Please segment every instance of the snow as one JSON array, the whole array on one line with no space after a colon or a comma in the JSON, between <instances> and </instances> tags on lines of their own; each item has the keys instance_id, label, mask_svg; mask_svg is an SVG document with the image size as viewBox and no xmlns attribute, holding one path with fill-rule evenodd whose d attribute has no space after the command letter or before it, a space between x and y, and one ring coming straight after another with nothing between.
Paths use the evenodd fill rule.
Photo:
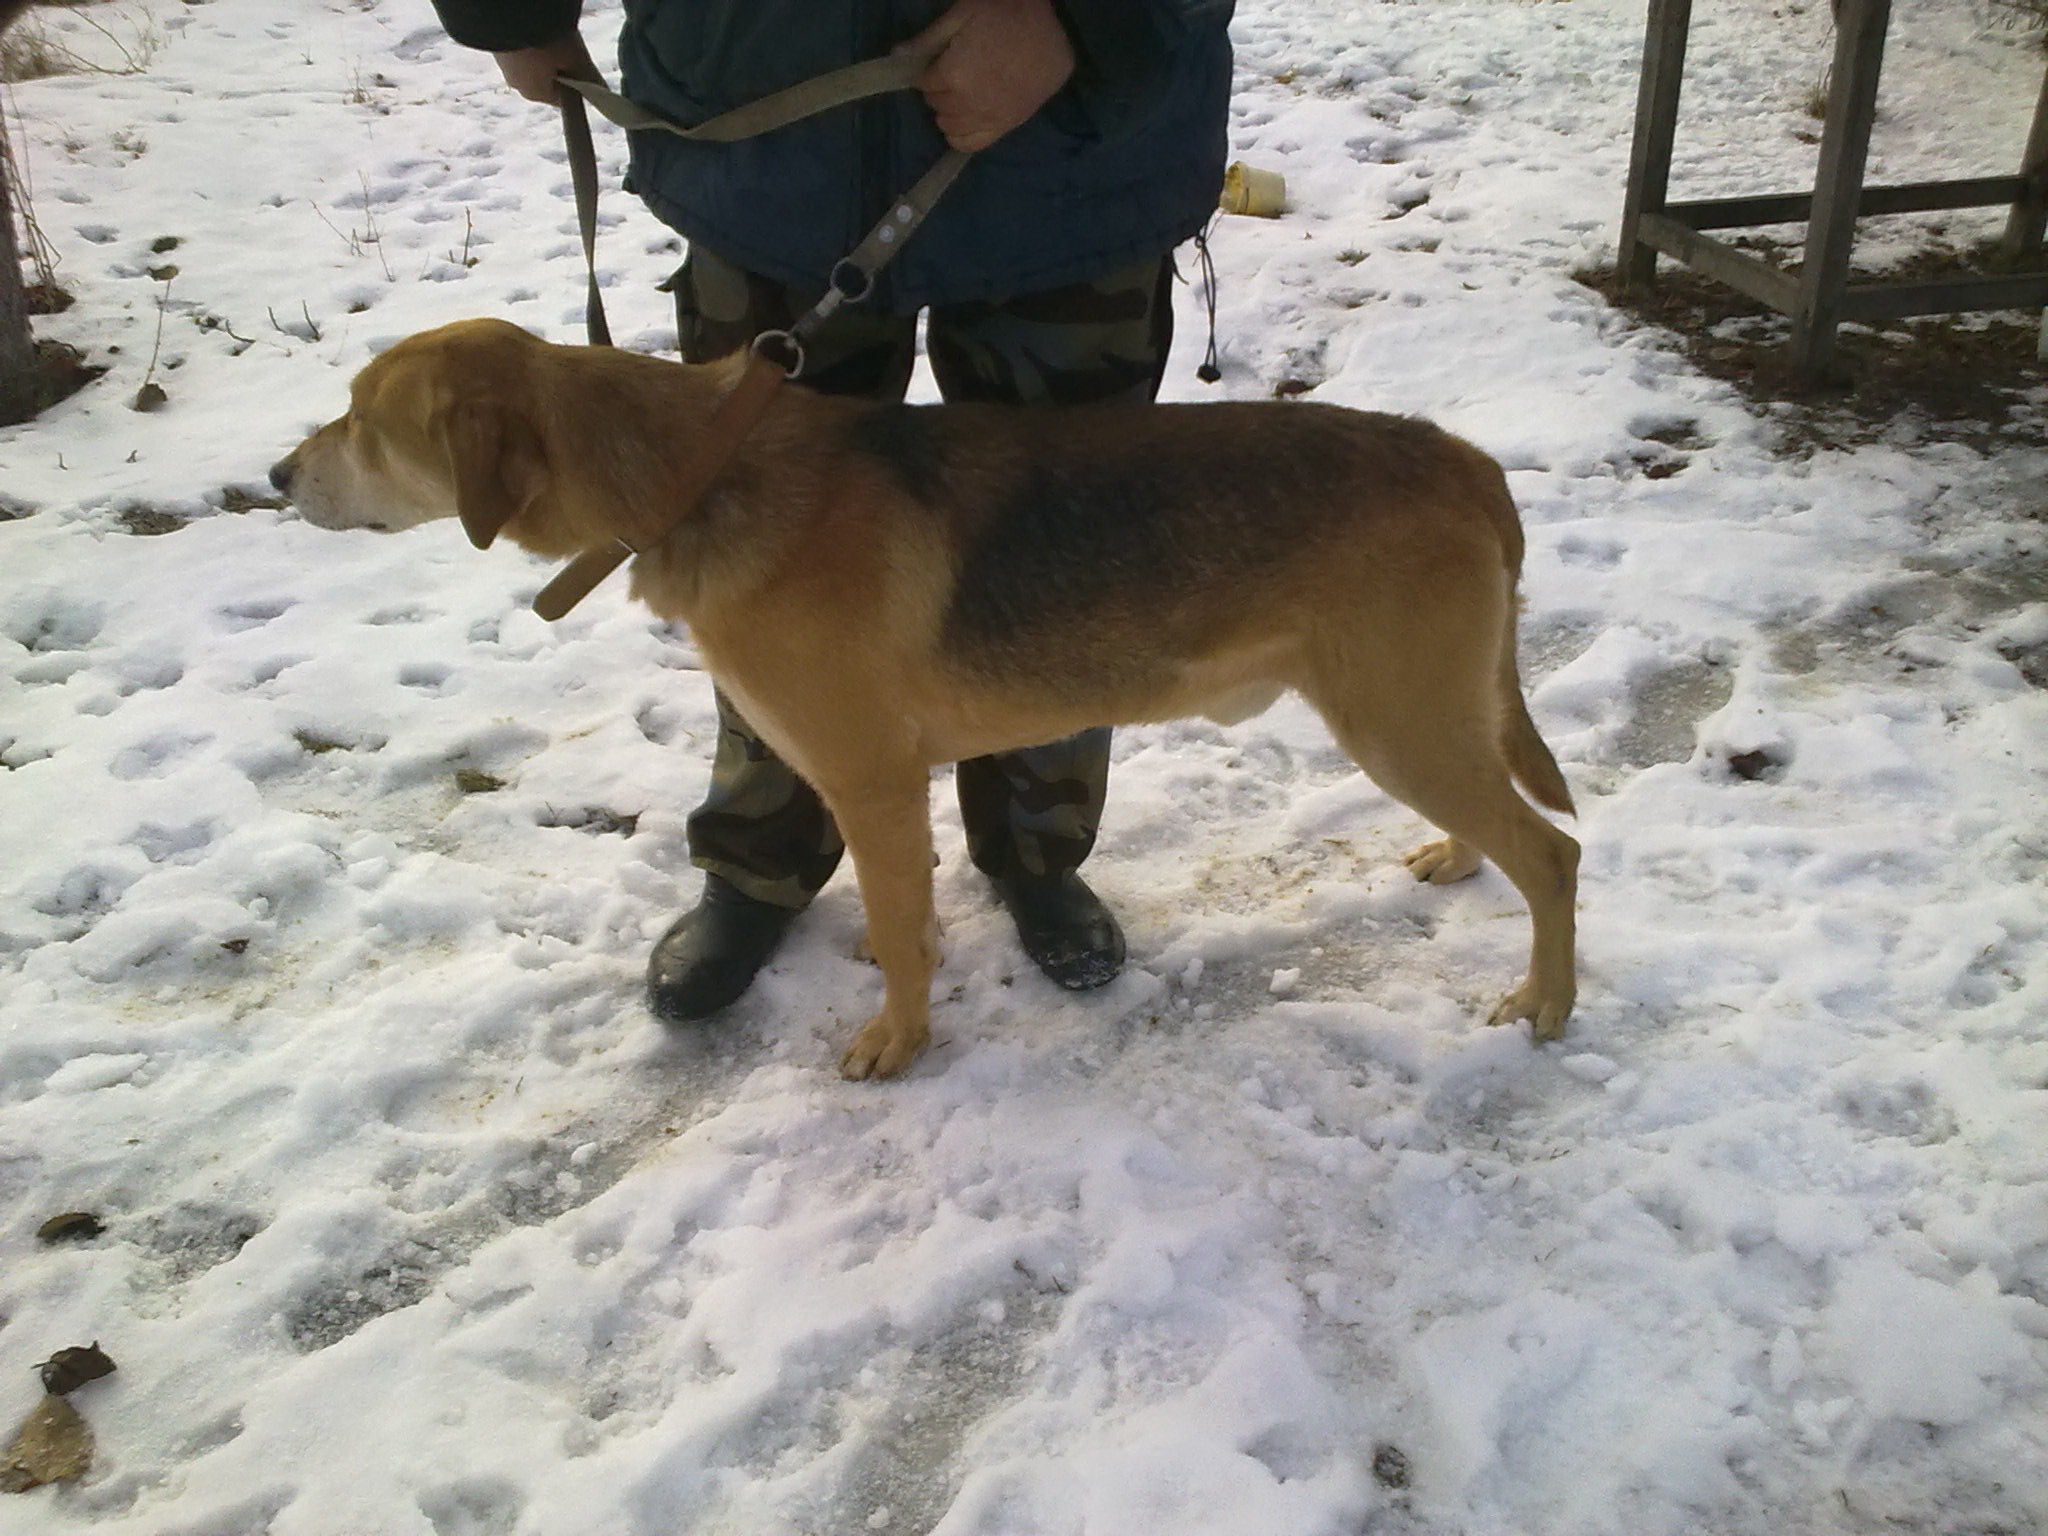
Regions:
<instances>
[{"instance_id":1,"label":"snow","mask_svg":"<svg viewBox=\"0 0 2048 1536\"><path fill-rule=\"evenodd\" d=\"M664 1031L640 1002L645 949L695 891L681 829L707 778L713 706L688 638L629 606L617 580L552 628L526 609L547 569L441 525L383 539L326 534L241 497L392 338L473 313L580 338L580 261L553 124L435 30L425 0L93 12L147 54L141 70L16 86L37 213L78 304L38 326L111 370L40 421L0 436L0 1232L0 1420L27 1414L37 1360L97 1338L121 1369L77 1394L99 1447L85 1482L8 1499L10 1532L529 1533L1534 1533L2019 1532L2048 1524L2048 961L2041 769L2048 699L2014 662L2048 640L2039 438L1972 447L1905 421L1873 443L1805 448L1571 276L1614 253L1643 18L1633 2L1242 0L1234 154L1287 177L1290 213L1220 227L1222 385L1198 384L1199 296L1184 289L1171 397L1261 397L1291 379L1325 400L1432 415L1506 462L1529 529L1524 656L1533 708L1581 803L1581 1006L1558 1046L1480 1022L1521 962L1527 919L1500 876L1418 888L1396 857L1424 831L1345 764L1298 702L1229 730L1202 722L1123 731L1094 879L1127 922L1133 963L1101 994L1062 995L1032 971L965 857L949 791L935 791L946 937L930 1053L899 1083L847 1085L833 1063L880 996L843 874L744 1002L712 1026ZM1733 0L1696 16L1676 180L1683 196L1794 188L1809 171L1828 10ZM1873 165L1889 181L2007 170L2040 85L2039 52L1968 0L1900 0ZM621 342L673 346L662 278L680 247L614 189L601 254ZM42 1221L78 1209L108 1224L92 1241L39 1244ZM606 58L619 11L593 4L585 31ZM106 54L79 12L43 24ZM1870 242L1908 249L1922 226L1886 221ZM164 409L128 409L152 367Z\"/></svg>"}]
</instances>

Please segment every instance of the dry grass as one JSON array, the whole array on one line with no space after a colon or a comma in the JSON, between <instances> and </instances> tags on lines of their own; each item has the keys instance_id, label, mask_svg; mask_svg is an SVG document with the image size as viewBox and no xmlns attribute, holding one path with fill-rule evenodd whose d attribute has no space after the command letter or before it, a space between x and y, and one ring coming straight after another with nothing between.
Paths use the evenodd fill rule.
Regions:
<instances>
[{"instance_id":1,"label":"dry grass","mask_svg":"<svg viewBox=\"0 0 2048 1536\"><path fill-rule=\"evenodd\" d=\"M149 13L97 0L75 0L67 5L34 7L0 36L0 85L75 74L134 74L143 71L162 45L163 37ZM89 46L64 34L73 29L53 27L42 12L61 8L93 34ZM109 19L102 20L94 11L110 12Z\"/></svg>"},{"instance_id":2,"label":"dry grass","mask_svg":"<svg viewBox=\"0 0 2048 1536\"><path fill-rule=\"evenodd\" d=\"M148 11L86 0L63 0L28 9L0 30L0 85L62 75L140 73L162 45L163 36ZM10 206L25 235L24 254L36 275L26 294L31 312L52 313L69 303L55 279L56 253L36 221L28 169L18 154L8 120L11 102L0 92L0 177L5 179ZM72 393L105 370L86 364L74 350L51 341L34 342L34 363L26 387L10 387L9 415L22 408L30 417ZM47 13L60 7L69 19L60 26Z\"/></svg>"}]
</instances>

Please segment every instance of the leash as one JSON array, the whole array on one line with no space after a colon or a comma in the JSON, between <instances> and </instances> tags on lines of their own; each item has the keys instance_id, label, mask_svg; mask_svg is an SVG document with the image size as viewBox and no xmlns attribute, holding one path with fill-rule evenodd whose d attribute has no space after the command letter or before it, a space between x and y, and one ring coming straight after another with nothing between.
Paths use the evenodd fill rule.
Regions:
<instances>
[{"instance_id":1,"label":"leash","mask_svg":"<svg viewBox=\"0 0 2048 1536\"><path fill-rule=\"evenodd\" d=\"M579 554L535 596L534 611L549 622L562 618L625 561L663 542L681 525L766 411L783 383L801 373L811 337L841 307L868 299L878 278L972 157L966 152L950 149L882 216L859 244L833 267L826 290L813 308L787 328L757 335L740 378L713 414L677 485L679 511L666 525L637 545L618 535L610 544ZM665 131L687 139L724 144L767 132L839 105L915 86L935 53L907 52L886 55L813 78L686 129L593 82L558 75L559 102L587 274L586 329L591 345L612 346L595 265L598 174L585 102L628 131Z\"/></svg>"},{"instance_id":2,"label":"leash","mask_svg":"<svg viewBox=\"0 0 2048 1536\"><path fill-rule=\"evenodd\" d=\"M556 82L577 93L617 126L632 131L658 131L701 142L729 143L766 133L837 106L914 87L943 48L905 49L827 72L755 100L690 127L681 126L608 89L601 82L564 76Z\"/></svg>"}]
</instances>

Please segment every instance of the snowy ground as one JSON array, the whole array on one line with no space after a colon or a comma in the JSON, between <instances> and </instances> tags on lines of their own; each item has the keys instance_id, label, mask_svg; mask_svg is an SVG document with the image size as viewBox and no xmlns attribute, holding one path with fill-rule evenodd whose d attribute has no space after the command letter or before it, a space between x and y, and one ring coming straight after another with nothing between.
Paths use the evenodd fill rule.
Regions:
<instances>
[{"instance_id":1,"label":"snowy ground","mask_svg":"<svg viewBox=\"0 0 2048 1536\"><path fill-rule=\"evenodd\" d=\"M2039 762L2048 748L2048 457L2038 435L1986 452L1911 427L1856 449L1785 450L1767 422L1569 276L1613 253L1641 28L1640 0L1242 0L1236 151L1287 176L1294 212L1219 231L1224 395L1260 398L1291 379L1325 400L1432 414L1502 457L1526 512L1530 693L1583 811L1582 1006L1560 1047L1479 1023L1522 959L1526 918L1500 877L1418 890L1395 858L1423 829L1351 772L1298 704L1231 731L1197 723L1123 732L1095 880L1127 920L1134 962L1112 989L1075 999L1037 978L964 859L948 791L937 789L948 941L930 1055L894 1085L843 1084L833 1062L880 993L844 876L729 1020L669 1034L640 1005L645 948L695 890L681 827L706 778L712 703L690 646L607 589L552 629L525 610L545 569L440 526L385 540L327 535L240 497L391 338L474 313L580 337L579 266L552 123L436 32L425 0L221 2L90 13L148 54L141 72L18 86L37 212L77 306L40 327L111 367L101 381L0 446L0 1431L31 1406L36 1360L97 1338L121 1370L76 1394L100 1445L87 1481L6 1501L11 1533L942 1533L949 1536L2015 1533L2048 1524L2048 844ZM1793 188L1809 168L1828 8L1736 0L1699 9L1678 180L1686 194ZM1901 0L1874 169L1891 180L2009 170L2040 78L2039 55L1961 0ZM675 241L615 192L603 254L621 340L662 349ZM1169 394L1202 397L1192 291ZM40 1245L38 1223L80 1209L107 1223L93 1242ZM605 58L618 12L594 4L586 29ZM164 408L128 409L152 369ZM47 24L105 53L68 11Z\"/></svg>"}]
</instances>

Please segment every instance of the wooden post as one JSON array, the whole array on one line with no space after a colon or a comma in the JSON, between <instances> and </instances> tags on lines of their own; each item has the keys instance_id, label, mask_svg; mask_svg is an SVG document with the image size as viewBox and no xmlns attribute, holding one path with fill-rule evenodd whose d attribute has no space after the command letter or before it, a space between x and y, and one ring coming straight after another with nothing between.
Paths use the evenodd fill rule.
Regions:
<instances>
[{"instance_id":1,"label":"wooden post","mask_svg":"<svg viewBox=\"0 0 2048 1536\"><path fill-rule=\"evenodd\" d=\"M1618 257L1618 276L1623 289L1643 288L1655 280L1656 249L1641 242L1638 231L1643 213L1661 213L1666 205L1692 0L1650 0L1630 167Z\"/></svg>"},{"instance_id":2,"label":"wooden post","mask_svg":"<svg viewBox=\"0 0 2048 1536\"><path fill-rule=\"evenodd\" d=\"M1831 361L1853 246L1890 11L1890 0L1842 0L1837 13L1837 43L1791 344L1793 367L1810 380L1824 375Z\"/></svg>"},{"instance_id":3,"label":"wooden post","mask_svg":"<svg viewBox=\"0 0 2048 1536\"><path fill-rule=\"evenodd\" d=\"M2048 226L2048 70L2044 70L2043 86L2036 107L2019 174L2028 179L2030 187L2023 199L2013 205L2002 242L2004 253L2015 261L2039 256L2044 246L2044 226Z\"/></svg>"}]
</instances>

